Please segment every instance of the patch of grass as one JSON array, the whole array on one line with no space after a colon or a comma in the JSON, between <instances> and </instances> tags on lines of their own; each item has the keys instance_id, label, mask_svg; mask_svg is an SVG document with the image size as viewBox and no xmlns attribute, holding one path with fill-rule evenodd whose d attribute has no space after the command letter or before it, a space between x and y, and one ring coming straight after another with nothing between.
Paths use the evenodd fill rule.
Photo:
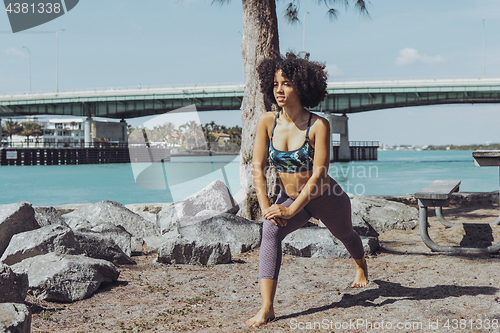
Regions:
<instances>
[{"instance_id":1,"label":"patch of grass","mask_svg":"<svg viewBox=\"0 0 500 333\"><path fill-rule=\"evenodd\" d=\"M162 286L157 284L153 285L150 285L148 282L147 285L147 289L148 289L150 293L157 292L162 292L169 291L164 287Z\"/></svg>"},{"instance_id":2,"label":"patch of grass","mask_svg":"<svg viewBox=\"0 0 500 333\"><path fill-rule=\"evenodd\" d=\"M206 268L211 268L215 266L213 265L203 264L199 262L197 262L196 265L199 266Z\"/></svg>"},{"instance_id":3,"label":"patch of grass","mask_svg":"<svg viewBox=\"0 0 500 333\"><path fill-rule=\"evenodd\" d=\"M52 313L50 311L46 311L44 310L41 314L42 320L48 321L52 321Z\"/></svg>"},{"instance_id":4,"label":"patch of grass","mask_svg":"<svg viewBox=\"0 0 500 333\"><path fill-rule=\"evenodd\" d=\"M207 325L208 321L206 320L198 319L194 319L190 322L193 324L201 325L202 328L206 327L210 327Z\"/></svg>"},{"instance_id":5,"label":"patch of grass","mask_svg":"<svg viewBox=\"0 0 500 333\"><path fill-rule=\"evenodd\" d=\"M134 322L133 324L127 327L123 323L120 325L120 329L121 327L123 333L142 332L145 330L151 330L155 325L151 323L147 322Z\"/></svg>"},{"instance_id":6,"label":"patch of grass","mask_svg":"<svg viewBox=\"0 0 500 333\"><path fill-rule=\"evenodd\" d=\"M196 304L202 303L204 300L204 299L198 296L193 298L188 298L184 299L184 302L191 305Z\"/></svg>"},{"instance_id":7,"label":"patch of grass","mask_svg":"<svg viewBox=\"0 0 500 333\"><path fill-rule=\"evenodd\" d=\"M216 291L210 290L203 292L203 295L209 297L217 297L216 293L214 292Z\"/></svg>"},{"instance_id":8,"label":"patch of grass","mask_svg":"<svg viewBox=\"0 0 500 333\"><path fill-rule=\"evenodd\" d=\"M186 315L187 312L190 312L190 309L168 309L164 311L166 312L159 313L158 316L166 316L167 314L170 315L178 315L178 314L182 315Z\"/></svg>"}]
</instances>

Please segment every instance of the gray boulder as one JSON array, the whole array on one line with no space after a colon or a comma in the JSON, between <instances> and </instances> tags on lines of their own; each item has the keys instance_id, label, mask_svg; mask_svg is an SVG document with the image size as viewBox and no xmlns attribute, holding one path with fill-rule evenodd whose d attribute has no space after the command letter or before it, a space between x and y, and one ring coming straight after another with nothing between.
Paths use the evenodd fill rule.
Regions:
<instances>
[{"instance_id":1,"label":"gray boulder","mask_svg":"<svg viewBox=\"0 0 500 333\"><path fill-rule=\"evenodd\" d=\"M75 238L72 230L68 227L60 225L49 225L38 229L17 234L12 237L12 240L0 259L4 264L11 265L18 263L25 259L53 252L64 254L81 254L82 252L80 245Z\"/></svg>"},{"instance_id":2,"label":"gray boulder","mask_svg":"<svg viewBox=\"0 0 500 333\"><path fill-rule=\"evenodd\" d=\"M151 222L153 225L157 226L158 224L158 215L150 212L144 211L134 211L134 212L142 217L147 221Z\"/></svg>"},{"instance_id":3,"label":"gray boulder","mask_svg":"<svg viewBox=\"0 0 500 333\"><path fill-rule=\"evenodd\" d=\"M211 265L230 262L232 253L240 254L260 246L261 238L262 223L253 221L227 213L223 213L209 218L197 223L178 228L178 230L173 230L165 234L161 238L152 238L146 239L147 246L157 249L158 253L158 261L166 263L185 263L194 264L198 263Z\"/></svg>"},{"instance_id":4,"label":"gray boulder","mask_svg":"<svg viewBox=\"0 0 500 333\"><path fill-rule=\"evenodd\" d=\"M24 304L6 303L2 303L0 306L0 333L27 333L31 332L31 327L32 315L28 307Z\"/></svg>"},{"instance_id":5,"label":"gray boulder","mask_svg":"<svg viewBox=\"0 0 500 333\"><path fill-rule=\"evenodd\" d=\"M27 202L20 202L11 204L0 205L0 257L7 247L13 235L23 232L33 230L39 228L39 226L35 218L35 212L31 204Z\"/></svg>"},{"instance_id":6,"label":"gray boulder","mask_svg":"<svg viewBox=\"0 0 500 333\"><path fill-rule=\"evenodd\" d=\"M225 213L206 219L201 222L180 228L179 232L182 237L189 240L202 240L214 243L218 242L229 245L232 254L239 254L250 250L260 246L262 229L262 222L257 222L248 220L242 217L227 213Z\"/></svg>"},{"instance_id":7,"label":"gray boulder","mask_svg":"<svg viewBox=\"0 0 500 333\"><path fill-rule=\"evenodd\" d=\"M353 216L361 218L374 228L379 233L392 229L410 230L415 228L418 224L418 211L417 209L398 202L386 200L381 198L366 196L355 196L351 201Z\"/></svg>"},{"instance_id":8,"label":"gray boulder","mask_svg":"<svg viewBox=\"0 0 500 333\"><path fill-rule=\"evenodd\" d=\"M231 253L229 245L218 242L211 242L204 240L188 240L182 237L164 237L166 238L159 250L157 261L162 263L173 264L194 264L211 265L227 263L231 262Z\"/></svg>"},{"instance_id":9,"label":"gray boulder","mask_svg":"<svg viewBox=\"0 0 500 333\"><path fill-rule=\"evenodd\" d=\"M40 227L51 225L66 225L65 221L57 211L55 207L46 207L34 206L35 218L38 223Z\"/></svg>"},{"instance_id":10,"label":"gray boulder","mask_svg":"<svg viewBox=\"0 0 500 333\"><path fill-rule=\"evenodd\" d=\"M78 256L51 253L26 259L12 266L13 271L17 273L27 273L29 280L29 292L38 298L49 301L64 302L71 302L84 299L89 297L99 288L102 283L108 283L117 280L120 274L118 269L111 263L104 260L89 258L83 255Z\"/></svg>"},{"instance_id":11,"label":"gray boulder","mask_svg":"<svg viewBox=\"0 0 500 333\"><path fill-rule=\"evenodd\" d=\"M110 201L102 201L93 205L84 207L62 216L70 226L71 224L71 218L78 217L88 221L94 226L104 223L111 223L117 226L122 226L127 231L134 236L141 239L148 236L160 235L158 226L146 220L142 217L126 208L118 202Z\"/></svg>"},{"instance_id":12,"label":"gray boulder","mask_svg":"<svg viewBox=\"0 0 500 333\"><path fill-rule=\"evenodd\" d=\"M26 297L28 290L28 276L23 273L16 273L8 266L0 263L0 303L23 303Z\"/></svg>"},{"instance_id":13,"label":"gray boulder","mask_svg":"<svg viewBox=\"0 0 500 333\"><path fill-rule=\"evenodd\" d=\"M315 227L301 228L290 234L285 237L282 243L282 249L283 253L305 257L322 257L329 258L333 257L346 258L350 258L350 254L339 240L333 236L327 228L315 226ZM378 238L361 236L362 241L365 254L372 254L379 246Z\"/></svg>"},{"instance_id":14,"label":"gray boulder","mask_svg":"<svg viewBox=\"0 0 500 333\"><path fill-rule=\"evenodd\" d=\"M219 180L215 180L202 190L172 205L163 208L158 217L158 222L161 229L164 230L169 226L176 223L180 223L180 227L202 221L206 219L222 213L226 213L237 214L239 207L224 183Z\"/></svg>"},{"instance_id":15,"label":"gray boulder","mask_svg":"<svg viewBox=\"0 0 500 333\"><path fill-rule=\"evenodd\" d=\"M113 224L108 222L100 224L95 225L81 218L75 217L68 219L70 227L75 231L83 232L98 233L102 236L107 238L111 240L118 245L121 249L127 256L131 256L132 252L131 247L132 235L121 226L117 226Z\"/></svg>"},{"instance_id":16,"label":"gray boulder","mask_svg":"<svg viewBox=\"0 0 500 333\"><path fill-rule=\"evenodd\" d=\"M169 232L174 231L178 231L180 224L180 218L174 204L164 207L157 215L157 223L160 229L162 235Z\"/></svg>"},{"instance_id":17,"label":"gray boulder","mask_svg":"<svg viewBox=\"0 0 500 333\"><path fill-rule=\"evenodd\" d=\"M74 236L76 240L80 245L81 249L81 253L91 258L106 260L111 262L116 265L129 264L135 264L135 261L131 259L128 255L124 253L120 247L111 238L96 232L88 232L74 231Z\"/></svg>"},{"instance_id":18,"label":"gray boulder","mask_svg":"<svg viewBox=\"0 0 500 333\"><path fill-rule=\"evenodd\" d=\"M92 258L107 260L117 264L132 264L135 262L128 256L110 239L95 232L81 232L77 231L73 232L70 228L60 225L49 225L38 229L14 235L10 244L0 259L5 264L12 265L29 258L50 253L77 255L84 254Z\"/></svg>"}]
</instances>

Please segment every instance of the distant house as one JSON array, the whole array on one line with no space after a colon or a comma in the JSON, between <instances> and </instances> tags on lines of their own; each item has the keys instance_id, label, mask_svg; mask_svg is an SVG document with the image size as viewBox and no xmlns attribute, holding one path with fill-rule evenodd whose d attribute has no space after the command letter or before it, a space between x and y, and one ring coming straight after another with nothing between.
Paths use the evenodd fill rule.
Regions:
<instances>
[{"instance_id":1,"label":"distant house","mask_svg":"<svg viewBox=\"0 0 500 333\"><path fill-rule=\"evenodd\" d=\"M57 118L37 119L34 117L30 117L23 119L16 118L19 123L26 121L32 121L41 125L43 129L43 133L39 138L30 137L30 143L47 147L79 147L84 145L85 141L85 124L86 118ZM127 142L126 122L121 122L102 120L91 120L89 128L90 130L89 136L91 143L102 142L115 142L120 143ZM14 135L11 144L15 146L17 145L26 144L26 137L18 135Z\"/></svg>"},{"instance_id":2,"label":"distant house","mask_svg":"<svg viewBox=\"0 0 500 333\"><path fill-rule=\"evenodd\" d=\"M217 141L223 141L223 142L231 140L230 139L230 135L223 133L216 133L212 132L211 134L217 138Z\"/></svg>"}]
</instances>

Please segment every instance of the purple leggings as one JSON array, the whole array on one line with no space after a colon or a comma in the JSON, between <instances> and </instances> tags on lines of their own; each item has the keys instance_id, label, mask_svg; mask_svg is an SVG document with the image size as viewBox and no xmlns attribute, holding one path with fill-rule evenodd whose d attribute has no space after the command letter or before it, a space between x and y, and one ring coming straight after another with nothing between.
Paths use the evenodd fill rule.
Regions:
<instances>
[{"instance_id":1,"label":"purple leggings","mask_svg":"<svg viewBox=\"0 0 500 333\"><path fill-rule=\"evenodd\" d=\"M273 279L277 280L281 264L282 256L282 248L281 244L286 235L300 228L312 217L320 219L333 235L341 241L354 259L360 259L365 255L360 237L352 228L351 211L351 206L349 197L341 188L335 180L330 179L330 187L320 196L313 199L300 211L290 219L287 220L287 225L283 227L276 225L269 220L265 220L263 225L262 240L259 255L259 279ZM295 199L288 196L281 190L277 198L276 203L288 207L292 204Z\"/></svg>"}]
</instances>

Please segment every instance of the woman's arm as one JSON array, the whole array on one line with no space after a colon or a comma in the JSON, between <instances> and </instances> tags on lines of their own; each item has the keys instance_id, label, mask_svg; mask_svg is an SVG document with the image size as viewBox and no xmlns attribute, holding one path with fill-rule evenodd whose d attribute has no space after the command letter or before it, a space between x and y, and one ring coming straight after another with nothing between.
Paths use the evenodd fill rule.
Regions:
<instances>
[{"instance_id":1,"label":"woman's arm","mask_svg":"<svg viewBox=\"0 0 500 333\"><path fill-rule=\"evenodd\" d=\"M270 207L269 200L267 196L265 172L267 166L269 138L267 129L268 117L268 113L264 113L259 116L254 144L252 163L254 183L257 197L261 210L263 210Z\"/></svg>"},{"instance_id":2,"label":"woman's arm","mask_svg":"<svg viewBox=\"0 0 500 333\"><path fill-rule=\"evenodd\" d=\"M271 206L267 194L265 173L268 165L269 129L274 119L272 112L265 112L259 116L254 144L252 163L253 169L254 184L257 197L263 216L267 214ZM284 226L286 225L286 221L277 217L269 218L274 224Z\"/></svg>"},{"instance_id":3,"label":"woman's arm","mask_svg":"<svg viewBox=\"0 0 500 333\"><path fill-rule=\"evenodd\" d=\"M306 206L313 197L316 197L323 193L323 187L327 184L329 163L330 163L330 148L331 138L329 122L325 119L320 117L316 123L315 134L315 150L313 164L313 171L311 176L301 191L299 195L289 207L287 208L281 205L273 205L266 213L264 217L269 218L281 217L282 218L289 219Z\"/></svg>"}]
</instances>

